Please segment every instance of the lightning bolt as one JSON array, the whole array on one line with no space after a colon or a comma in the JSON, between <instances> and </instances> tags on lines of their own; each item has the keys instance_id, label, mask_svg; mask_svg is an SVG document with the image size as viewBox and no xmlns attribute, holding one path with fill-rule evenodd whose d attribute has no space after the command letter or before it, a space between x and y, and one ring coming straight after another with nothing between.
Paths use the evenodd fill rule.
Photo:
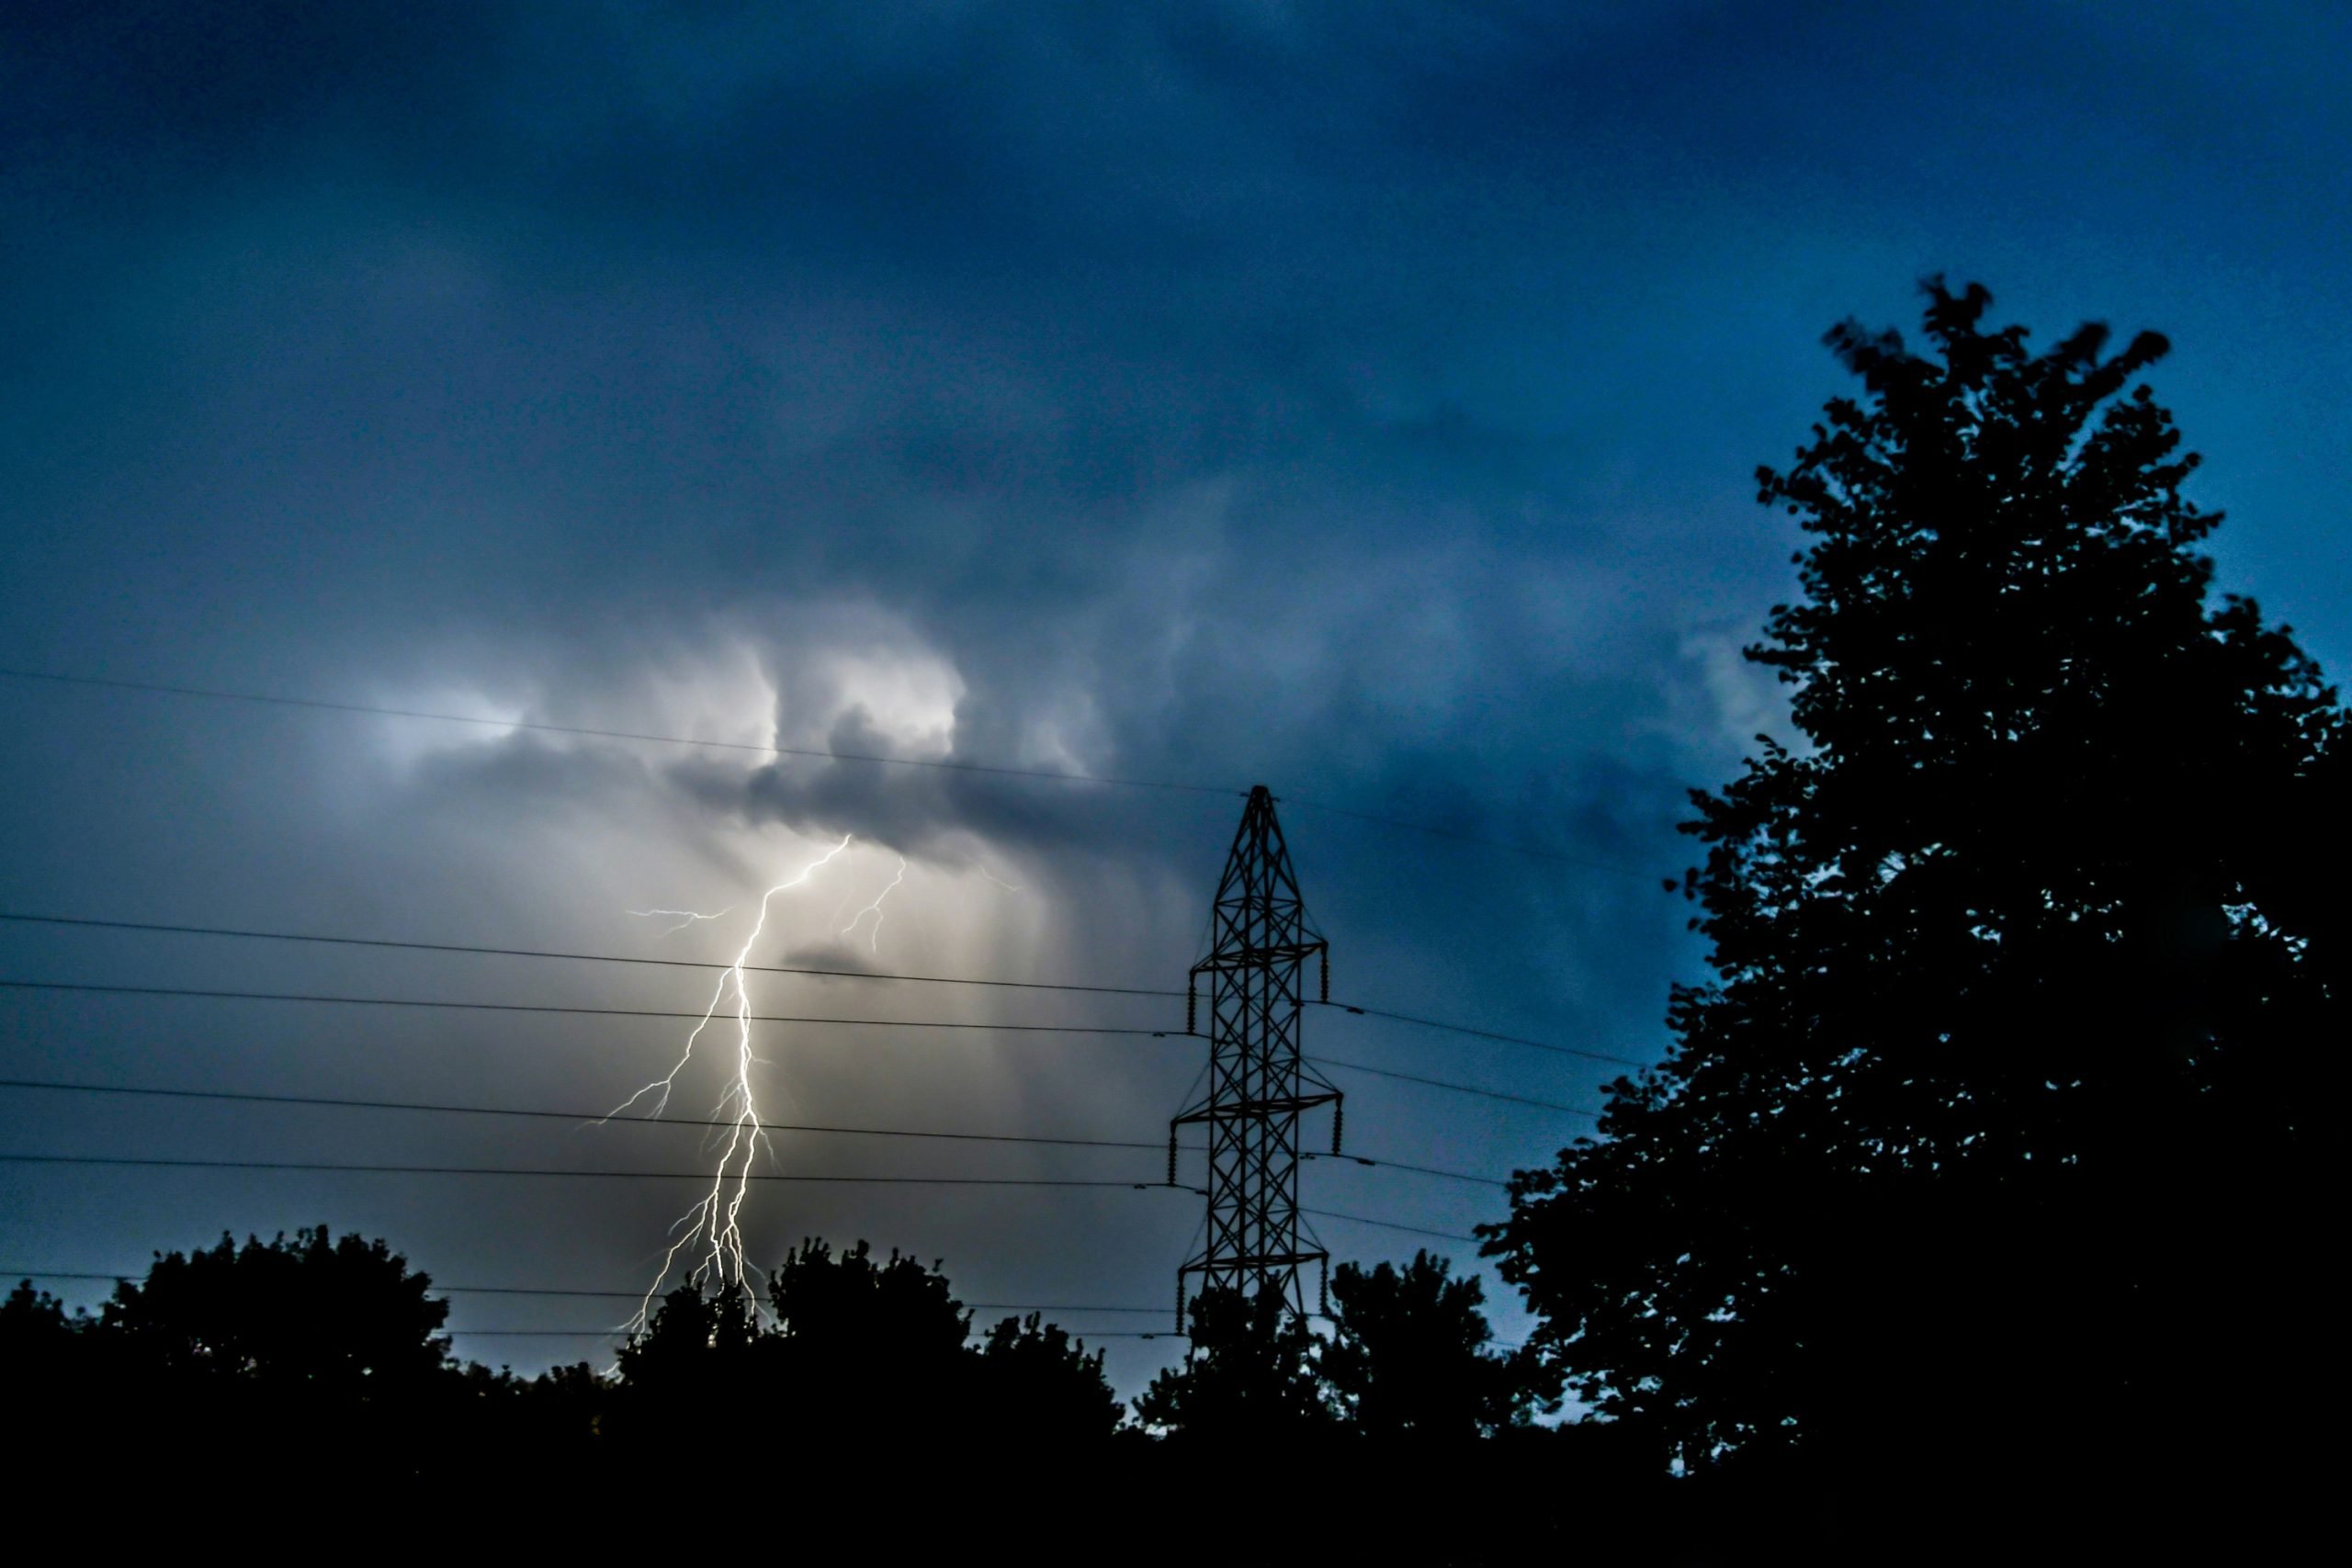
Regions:
<instances>
[{"instance_id":1,"label":"lightning bolt","mask_svg":"<svg viewBox=\"0 0 2352 1568\"><path fill-rule=\"evenodd\" d=\"M679 1075L691 1060L700 1034L713 1023L731 992L738 1035L734 1076L720 1099L714 1119L725 1120L724 1143L710 1190L672 1227L673 1241L628 1330L638 1333L647 1326L653 1303L683 1253L704 1252L685 1277L698 1287L707 1279L742 1288L745 1282L744 1249L739 1221L753 1161L763 1141L751 1076L752 1057L745 966L764 928L771 902L776 895L807 884L816 872L849 849L851 835L845 835L841 843L763 895L754 925L736 958L723 973L706 1012L687 1036L680 1057L666 1075L647 1084L606 1115L605 1122L627 1112L650 1095L656 1097L649 1117L662 1116Z\"/></svg>"},{"instance_id":2,"label":"lightning bolt","mask_svg":"<svg viewBox=\"0 0 2352 1568\"><path fill-rule=\"evenodd\" d=\"M883 903L903 880L906 867L905 858L900 855L896 874L892 880L881 892L872 903L858 911L848 923L841 928L841 934L850 934L869 912L875 916L875 923L871 935L871 951L878 953L878 933L885 917L882 908Z\"/></svg>"},{"instance_id":3,"label":"lightning bolt","mask_svg":"<svg viewBox=\"0 0 2352 1568\"><path fill-rule=\"evenodd\" d=\"M984 878L1007 891L1017 893L1023 891L1022 886L1011 884L997 876L983 866L978 868Z\"/></svg>"},{"instance_id":4,"label":"lightning bolt","mask_svg":"<svg viewBox=\"0 0 2352 1568\"><path fill-rule=\"evenodd\" d=\"M624 911L632 917L647 919L662 918L676 918L678 922L656 934L665 937L673 934L698 921L720 919L733 911L731 908L714 914L707 914L690 910L658 908Z\"/></svg>"}]
</instances>

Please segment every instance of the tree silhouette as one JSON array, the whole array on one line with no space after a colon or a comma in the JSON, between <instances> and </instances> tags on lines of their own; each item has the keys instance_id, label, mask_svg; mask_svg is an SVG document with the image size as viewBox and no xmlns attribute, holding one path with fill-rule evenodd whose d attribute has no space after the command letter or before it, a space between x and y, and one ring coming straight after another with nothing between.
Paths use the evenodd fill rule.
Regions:
<instances>
[{"instance_id":1,"label":"tree silhouette","mask_svg":"<svg viewBox=\"0 0 2352 1568\"><path fill-rule=\"evenodd\" d=\"M87 1337L90 1317L81 1311L69 1315L58 1299L23 1280L0 1303L0 1389L5 1389L12 1413L20 1423L28 1419L53 1426L70 1414L69 1403L88 1381L91 1370Z\"/></svg>"},{"instance_id":2,"label":"tree silhouette","mask_svg":"<svg viewBox=\"0 0 2352 1568\"><path fill-rule=\"evenodd\" d=\"M1103 1440L1117 1424L1120 1410L1102 1373L1102 1358L1037 1315L1001 1321L977 1345L968 1344L971 1320L941 1269L896 1252L878 1259L865 1241L840 1254L814 1239L803 1242L768 1278L767 1323L740 1291L707 1295L689 1284L673 1292L618 1356L613 1430L624 1441L670 1441L682 1430L706 1430L748 1413L813 1449L809 1461L827 1463L887 1443L900 1450L984 1435L993 1441L1066 1446ZM542 1399L579 1403L569 1387L548 1390Z\"/></svg>"},{"instance_id":3,"label":"tree silhouette","mask_svg":"<svg viewBox=\"0 0 2352 1568\"><path fill-rule=\"evenodd\" d=\"M887 1260L876 1259L865 1241L836 1257L820 1239L803 1242L769 1278L769 1299L778 1325L775 1340L778 1394L786 1412L820 1413L831 1434L853 1441L937 1440L956 1416L971 1316L954 1297L945 1274L893 1250Z\"/></svg>"},{"instance_id":4,"label":"tree silhouette","mask_svg":"<svg viewBox=\"0 0 2352 1568\"><path fill-rule=\"evenodd\" d=\"M1485 1352L1493 1334L1483 1314L1483 1286L1476 1278L1450 1279L1450 1262L1421 1250L1402 1270L1385 1260L1368 1271L1350 1262L1333 1270L1329 1292L1336 1309L1335 1337L1320 1357L1320 1368L1351 1427L1367 1437L1385 1439L1460 1440L1494 1434L1525 1420L1533 1393L1511 1360Z\"/></svg>"},{"instance_id":5,"label":"tree silhouette","mask_svg":"<svg viewBox=\"0 0 2352 1568\"><path fill-rule=\"evenodd\" d=\"M58 1298L35 1289L28 1279L20 1281L0 1303L0 1350L13 1372L29 1371L44 1360L53 1361L70 1353L75 1327Z\"/></svg>"},{"instance_id":6,"label":"tree silhouette","mask_svg":"<svg viewBox=\"0 0 2352 1568\"><path fill-rule=\"evenodd\" d=\"M619 1388L613 1403L613 1433L618 1440L672 1441L683 1431L698 1429L728 1406L767 1395L775 1372L775 1348L756 1322L752 1304L741 1290L730 1286L708 1296L692 1283L668 1292L642 1331L631 1336L616 1357Z\"/></svg>"},{"instance_id":7,"label":"tree silhouette","mask_svg":"<svg viewBox=\"0 0 2352 1568\"><path fill-rule=\"evenodd\" d=\"M1245 1444L1293 1440L1329 1432L1337 1425L1314 1359L1317 1342L1302 1320L1286 1313L1281 1292L1264 1290L1250 1295L1218 1286L1203 1290L1190 1311L1192 1352L1183 1365L1160 1372L1133 1404L1138 1421L1179 1439Z\"/></svg>"},{"instance_id":8,"label":"tree silhouette","mask_svg":"<svg viewBox=\"0 0 2352 1568\"><path fill-rule=\"evenodd\" d=\"M1729 788L1693 795L1706 863L1680 884L1700 903L1714 979L1673 994L1674 1048L1657 1071L1615 1084L1600 1134L1514 1183L1511 1214L1487 1245L1543 1320L1533 1344L1605 1413L1649 1431L1690 1466L1776 1455L1894 1497L1991 1481L2004 1501L2086 1488L2101 1470L2185 1475L2260 1434L2272 1461L2292 1449L2291 1380L2246 1361L2315 1303L2313 1090L2345 1021L2342 837L2317 808L2344 798L2344 719L2314 666L2245 599L2208 600L2211 566L2195 548L2219 521L2180 493L2195 463L2139 375L2166 350L2150 333L2110 357L2098 325L2033 355L2021 327L1984 328L1987 294L1928 284L1925 353L1847 323L1827 340L1864 390L1833 402L1788 471L1760 470L1760 496L1802 522L1801 601L1774 608L1751 658L1788 683L1800 745L1767 739Z\"/></svg>"},{"instance_id":9,"label":"tree silhouette","mask_svg":"<svg viewBox=\"0 0 2352 1568\"><path fill-rule=\"evenodd\" d=\"M1103 1373L1103 1350L1089 1353L1058 1326L1041 1323L1041 1314L1032 1313L1026 1319L1004 1318L989 1329L973 1356L967 1378L973 1412L994 1439L1036 1447L1082 1444L1108 1438L1119 1425L1123 1410Z\"/></svg>"},{"instance_id":10,"label":"tree silhouette","mask_svg":"<svg viewBox=\"0 0 2352 1568\"><path fill-rule=\"evenodd\" d=\"M156 1255L144 1281L119 1283L98 1320L111 1359L134 1375L188 1387L233 1382L315 1398L378 1402L413 1394L436 1382L448 1366L447 1342L439 1336L448 1303L428 1297L430 1281L382 1242L351 1235L332 1241L324 1225L238 1247L227 1234L213 1249Z\"/></svg>"},{"instance_id":11,"label":"tree silhouette","mask_svg":"<svg viewBox=\"0 0 2352 1568\"><path fill-rule=\"evenodd\" d=\"M144 1280L120 1282L97 1315L69 1320L68 1380L53 1388L52 1431L63 1453L98 1448L154 1483L200 1488L266 1472L282 1482L310 1484L361 1473L387 1485L408 1485L436 1465L453 1424L450 1395L458 1384L439 1331L448 1307L427 1295L430 1281L384 1244L351 1235L334 1240L324 1226L238 1245L227 1235L211 1249L157 1254ZM53 1333L58 1323L35 1302L32 1326Z\"/></svg>"}]
</instances>

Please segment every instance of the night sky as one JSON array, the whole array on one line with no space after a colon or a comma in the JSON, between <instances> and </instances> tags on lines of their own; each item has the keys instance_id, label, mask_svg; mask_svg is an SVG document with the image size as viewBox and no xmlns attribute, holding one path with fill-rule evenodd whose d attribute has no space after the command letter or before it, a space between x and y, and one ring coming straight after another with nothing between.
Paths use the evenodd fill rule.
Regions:
<instances>
[{"instance_id":1,"label":"night sky","mask_svg":"<svg viewBox=\"0 0 2352 1568\"><path fill-rule=\"evenodd\" d=\"M1274 787L1340 998L1647 1061L1662 1051L1668 985L1703 973L1672 874L1686 788L1724 782L1781 704L1737 650L1793 584L1792 528L1755 505L1754 467L1785 461L1842 376L1819 341L1837 320L1913 326L1923 276L1980 281L2045 344L2090 317L2173 339L2154 382L2199 451L2223 588L2256 594L2333 671L2351 665L2352 242L2351 13L2337 6L1124 5L16 4L0 12L0 667L488 717L481 727L0 678L0 910L726 960L765 889L854 834L850 850L774 905L756 962L1180 988L1248 785ZM673 1021L0 991L0 1077L586 1111L606 1109L675 1057ZM0 1268L137 1271L152 1250L316 1223L386 1235L444 1283L628 1289L646 1280L688 1184L24 1165L0 1167ZM796 1122L1158 1140L1204 1058L1200 1042L764 1027L762 1109ZM1168 1191L772 1185L746 1211L755 1262L811 1234L938 1258L970 1301L1166 1304L1201 1203ZM77 1096L0 1089L0 1153L678 1170L707 1162L698 1130ZM698 1010L710 975L86 931L0 924L0 978ZM1540 1162L1585 1124L1554 1111L1344 1075L1354 1148L1496 1177ZM765 976L753 1000L772 1012L1182 1027L1181 1003ZM1309 1051L1589 1107L1613 1066L1315 1010ZM807 1172L1159 1178L1157 1154L783 1135L773 1168ZM1309 1204L1446 1232L1500 1217L1496 1189L1321 1161L1305 1172ZM1214 786L1197 794L634 742L505 728L514 721ZM603 1328L626 1303L466 1296L455 1328ZM521 1370L604 1354L597 1339L458 1338L459 1353ZM1469 1246L1317 1219L1338 1258ZM1123 1393L1182 1345L1110 1340ZM1544 851L1542 856L1367 822L1335 807ZM1165 1318L1060 1311L1077 1327L1165 1328ZM676 1105L703 1116L720 1082L701 1062ZM650 907L732 912L666 936Z\"/></svg>"}]
</instances>

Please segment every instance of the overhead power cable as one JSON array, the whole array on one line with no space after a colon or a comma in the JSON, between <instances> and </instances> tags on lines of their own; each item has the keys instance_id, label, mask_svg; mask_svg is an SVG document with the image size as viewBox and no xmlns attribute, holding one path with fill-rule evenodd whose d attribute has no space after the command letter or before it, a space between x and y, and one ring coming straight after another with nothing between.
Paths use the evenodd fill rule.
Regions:
<instances>
[{"instance_id":1,"label":"overhead power cable","mask_svg":"<svg viewBox=\"0 0 2352 1568\"><path fill-rule=\"evenodd\" d=\"M1359 1016L1371 1017L1556 1054L1639 1069L1648 1065L1628 1057L1580 1048L1567 1046L1446 1021L1334 1001L1311 1003Z\"/></svg>"},{"instance_id":2,"label":"overhead power cable","mask_svg":"<svg viewBox=\"0 0 2352 1568\"><path fill-rule=\"evenodd\" d=\"M482 1295L543 1298L605 1299L636 1302L642 1300L646 1292L642 1287L627 1289L580 1289L539 1287L455 1285L433 1281L428 1288L430 1295ZM1017 1302L959 1302L959 1305L973 1311L1088 1312L1160 1314L1170 1310L1166 1303L1148 1305ZM87 1271L0 1267L0 1280L35 1280L140 1283L145 1279L145 1273Z\"/></svg>"},{"instance_id":3,"label":"overhead power cable","mask_svg":"<svg viewBox=\"0 0 2352 1568\"><path fill-rule=\"evenodd\" d=\"M590 1338L611 1339L627 1337L630 1331L623 1327L594 1329L482 1329L444 1328L435 1332L455 1338L505 1337L526 1338ZM1185 1337L1171 1330L1129 1330L1064 1327L1073 1340L1097 1339L1114 1337L1146 1340ZM1164 1313L1170 1310L1164 1307L1153 1310Z\"/></svg>"},{"instance_id":4,"label":"overhead power cable","mask_svg":"<svg viewBox=\"0 0 2352 1568\"><path fill-rule=\"evenodd\" d=\"M640 1301L645 1293L641 1289L588 1290L443 1285L436 1282L428 1287L433 1295L477 1294ZM1093 1312L1157 1315L1168 1313L1167 1305L1118 1305L1064 1303L960 1302L956 1304L971 1311ZM145 1276L137 1274L28 1269L0 1267L0 1279L140 1283ZM619 1335L621 1329L445 1329L440 1332L461 1337L564 1337ZM1074 1336L1159 1337L1159 1332L1065 1328ZM1516 1342L1490 1341L1488 1348L1508 1350L1520 1348ZM1425 1233L1453 1239L1475 1239L1433 1231ZM1323 1217L1357 1218L1335 1214Z\"/></svg>"},{"instance_id":5,"label":"overhead power cable","mask_svg":"<svg viewBox=\"0 0 2352 1568\"><path fill-rule=\"evenodd\" d=\"M606 1329L481 1329L446 1328L435 1331L451 1338L508 1337L514 1338L588 1338L609 1339L625 1337L629 1330L616 1327ZM1115 1337L1149 1341L1162 1338L1182 1340L1190 1337L1183 1332L1169 1330L1125 1330L1085 1327L1072 1328L1058 1325L1075 1340L1102 1339ZM1523 1348L1522 1342L1490 1339L1481 1348L1486 1350L1510 1353ZM1330 1321L1322 1314L1312 1314L1312 1317ZM1162 1307L1148 1310L1164 1313L1169 1309Z\"/></svg>"},{"instance_id":6,"label":"overhead power cable","mask_svg":"<svg viewBox=\"0 0 2352 1568\"><path fill-rule=\"evenodd\" d=\"M700 1020L705 1014L682 1011L410 998L370 998L306 993L283 993L0 979L0 989L281 1002L536 1014ZM1188 1038L1184 1032L1092 1026L1014 1024L755 1015L748 1016L751 1022L1132 1037ZM1598 1120L1598 1113L1582 1108L1318 1055L1304 1058L1317 1065Z\"/></svg>"},{"instance_id":7,"label":"overhead power cable","mask_svg":"<svg viewBox=\"0 0 2352 1568\"><path fill-rule=\"evenodd\" d=\"M494 1012L698 1021L711 1015L705 1012L555 1004L531 1004L419 998L40 981L0 978L0 989L5 989ZM1050 1033L1161 1038L1184 1036L1183 1030L1156 1031L1144 1028L751 1014L749 1022L1028 1033ZM719 1013L715 1016L734 1021L744 1015Z\"/></svg>"},{"instance_id":8,"label":"overhead power cable","mask_svg":"<svg viewBox=\"0 0 2352 1568\"><path fill-rule=\"evenodd\" d=\"M712 1180L712 1171L646 1171L568 1168L476 1167L292 1161L278 1161L0 1153L0 1163L119 1168L203 1168L277 1171L640 1180ZM857 1185L1159 1190L1204 1194L1198 1190L1159 1182L1098 1179L903 1176L764 1172L753 1171L728 1178L759 1182Z\"/></svg>"},{"instance_id":9,"label":"overhead power cable","mask_svg":"<svg viewBox=\"0 0 2352 1568\"><path fill-rule=\"evenodd\" d=\"M1601 1114L1590 1110L1532 1097L1513 1094L1453 1081L1403 1073L1320 1055L1302 1058L1320 1066L1505 1102L1513 1103L1597 1121Z\"/></svg>"},{"instance_id":10,"label":"overhead power cable","mask_svg":"<svg viewBox=\"0 0 2352 1568\"><path fill-rule=\"evenodd\" d=\"M1381 1228L1469 1243L1476 1242L1477 1238L1471 1235L1430 1228L1351 1213L1301 1206L1298 1212L1306 1214Z\"/></svg>"},{"instance_id":11,"label":"overhead power cable","mask_svg":"<svg viewBox=\"0 0 2352 1568\"><path fill-rule=\"evenodd\" d=\"M1305 1161L1358 1165L1365 1167L1396 1170L1507 1190L1510 1184L1502 1179L1344 1153L1336 1155L1317 1151L1303 1151L1298 1157ZM1198 1145L1187 1145L1197 1152Z\"/></svg>"},{"instance_id":12,"label":"overhead power cable","mask_svg":"<svg viewBox=\"0 0 2352 1568\"><path fill-rule=\"evenodd\" d=\"M571 1124L733 1129L741 1123L722 1119L621 1116L600 1112L272 1093L130 1086L51 1079L0 1078L0 1089L7 1089L340 1109L351 1109L558 1121ZM1098 1148L1161 1152L1166 1146L1164 1140L1150 1141L761 1122L756 1126L763 1132ZM1487 1177L1354 1155L1306 1156L1498 1187L1508 1184ZM1200 1153L1198 1145L1184 1146L1188 1152Z\"/></svg>"},{"instance_id":13,"label":"overhead power cable","mask_svg":"<svg viewBox=\"0 0 2352 1568\"><path fill-rule=\"evenodd\" d=\"M133 1168L217 1169L471 1177L710 1181L710 1171L635 1171L570 1168L475 1167L129 1156L102 1156L0 1152L0 1164L40 1165ZM1165 1190L1206 1197L1205 1190L1157 1182L1090 1179L874 1176L753 1171L736 1179L774 1183L908 1186L953 1186L1049 1189L1126 1189L1138 1191ZM1300 1213L1470 1243L1474 1236L1351 1213L1301 1206Z\"/></svg>"},{"instance_id":14,"label":"overhead power cable","mask_svg":"<svg viewBox=\"0 0 2352 1568\"><path fill-rule=\"evenodd\" d=\"M704 1014L681 1011L407 998L368 998L305 993L281 993L0 979L0 989L343 1005L513 1013L699 1020ZM1190 1038L1184 1032L1073 1025L1046 1025L749 1015L751 1022L1180 1039ZM1453 1081L1404 1073L1317 1055L1304 1059L1320 1066L1596 1120L1600 1113L1586 1109Z\"/></svg>"},{"instance_id":15,"label":"overhead power cable","mask_svg":"<svg viewBox=\"0 0 2352 1568\"><path fill-rule=\"evenodd\" d=\"M0 910L0 922L451 954L464 954L679 969L707 972L735 967L718 961L576 952L187 924L119 920ZM873 981L1167 998L1185 997L1183 990L937 976L795 965L744 964L743 972ZM1645 1065L1633 1058L1505 1033L1416 1014L1403 1013L1341 1001L1310 1002L1342 1012L1635 1068Z\"/></svg>"},{"instance_id":16,"label":"overhead power cable","mask_svg":"<svg viewBox=\"0 0 2352 1568\"><path fill-rule=\"evenodd\" d=\"M589 1291L502 1287L446 1286L435 1283L429 1288L435 1295L476 1294L569 1297L639 1301L644 1296L641 1290ZM958 1303L970 1311L1098 1312L1157 1315L1169 1312L1167 1305L1130 1306L1013 1303ZM618 1337L626 1329L481 1329L447 1328L437 1331L454 1337ZM0 1279L139 1283L145 1276L118 1273L0 1268ZM1134 1337L1143 1339L1181 1337L1158 1331L1074 1328L1056 1324L1074 1337ZM1518 1342L1489 1341L1487 1348L1508 1351L1520 1348ZM1475 1238L1431 1231L1423 1233L1464 1241ZM1326 1215L1344 1219L1353 1216Z\"/></svg>"},{"instance_id":17,"label":"overhead power cable","mask_svg":"<svg viewBox=\"0 0 2352 1568\"><path fill-rule=\"evenodd\" d=\"M572 1168L390 1165L296 1161L259 1161L141 1156L103 1156L0 1153L0 1163L139 1168L187 1168L475 1177L710 1181L710 1171L652 1172ZM1152 1182L1080 1179L881 1176L752 1172L738 1179L777 1183L1128 1190L1181 1191L1206 1197L1205 1190ZM1318 1217L1465 1242L1476 1241L1475 1236L1351 1213L1303 1207L1298 1212Z\"/></svg>"},{"instance_id":18,"label":"overhead power cable","mask_svg":"<svg viewBox=\"0 0 2352 1568\"><path fill-rule=\"evenodd\" d=\"M638 955L581 953L434 942L369 938L277 931L103 919L0 911L0 922L18 923L440 953L481 955L707 971L737 967L724 962ZM786 975L885 982L1177 998L1187 994L1180 989L1117 987L964 977L792 965L746 964L741 966L748 974Z\"/></svg>"}]
</instances>

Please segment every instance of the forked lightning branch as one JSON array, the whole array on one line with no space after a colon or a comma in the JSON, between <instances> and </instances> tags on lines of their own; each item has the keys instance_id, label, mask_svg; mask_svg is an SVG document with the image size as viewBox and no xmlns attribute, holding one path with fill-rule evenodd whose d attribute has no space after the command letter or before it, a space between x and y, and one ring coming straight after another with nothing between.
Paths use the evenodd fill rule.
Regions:
<instances>
[{"instance_id":1,"label":"forked lightning branch","mask_svg":"<svg viewBox=\"0 0 2352 1568\"><path fill-rule=\"evenodd\" d=\"M707 1007L686 1038L679 1057L665 1075L646 1084L605 1116L605 1121L628 1114L650 1099L647 1118L661 1118L703 1034L728 1011L731 1011L736 1033L732 1070L714 1114L720 1147L710 1189L674 1225L662 1263L628 1326L632 1333L646 1327L653 1303L684 1262L686 1283L749 1289L741 1219L754 1163L765 1143L753 1080L750 1002L746 969L754 948L766 928L772 903L780 895L800 888L851 847L851 834L831 849L762 895L752 928L732 963L723 972ZM906 865L902 856L890 883L842 930L850 934L871 915L870 943L877 952L884 901L904 880ZM662 934L672 934L695 922L724 918L681 909L629 910L629 914L674 921Z\"/></svg>"}]
</instances>

